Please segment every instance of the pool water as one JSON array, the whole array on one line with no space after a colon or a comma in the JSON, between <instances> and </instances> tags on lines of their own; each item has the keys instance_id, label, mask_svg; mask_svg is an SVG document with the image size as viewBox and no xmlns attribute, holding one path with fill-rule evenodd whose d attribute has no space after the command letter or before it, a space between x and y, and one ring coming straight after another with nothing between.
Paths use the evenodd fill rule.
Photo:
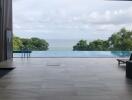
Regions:
<instances>
[{"instance_id":1,"label":"pool water","mask_svg":"<svg viewBox=\"0 0 132 100\"><path fill-rule=\"evenodd\" d=\"M129 57L132 52L130 51L32 51L30 58L31 57L87 57L91 58L94 57L92 58L97 57L107 57L105 58L114 57ZM20 53L15 53L14 52L13 57L20 57L23 55Z\"/></svg>"}]
</instances>

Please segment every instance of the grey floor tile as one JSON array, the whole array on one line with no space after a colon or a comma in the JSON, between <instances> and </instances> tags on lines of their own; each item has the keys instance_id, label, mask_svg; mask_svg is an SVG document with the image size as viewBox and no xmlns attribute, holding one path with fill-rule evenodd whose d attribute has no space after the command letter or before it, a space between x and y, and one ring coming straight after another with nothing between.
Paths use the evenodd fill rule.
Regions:
<instances>
[{"instance_id":1,"label":"grey floor tile","mask_svg":"<svg viewBox=\"0 0 132 100\"><path fill-rule=\"evenodd\" d=\"M0 79L0 100L131 100L132 98L132 80L130 80L126 79L125 74L125 69L122 69L122 67L119 67L115 58L41 58L43 59L38 58L22 59L14 58L13 61L3 62L6 63L1 65L7 66L5 65L10 65L17 68L15 69Z\"/></svg>"}]
</instances>

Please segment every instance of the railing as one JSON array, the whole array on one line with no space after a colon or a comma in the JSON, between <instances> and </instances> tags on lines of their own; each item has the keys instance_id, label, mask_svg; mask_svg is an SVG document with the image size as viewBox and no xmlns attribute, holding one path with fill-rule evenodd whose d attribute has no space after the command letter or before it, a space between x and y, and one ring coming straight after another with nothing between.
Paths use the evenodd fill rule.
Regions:
<instances>
[{"instance_id":1,"label":"railing","mask_svg":"<svg viewBox=\"0 0 132 100\"><path fill-rule=\"evenodd\" d=\"M30 58L30 53L31 55L32 51L27 49L21 49L23 50L13 51L13 53L21 53L21 58Z\"/></svg>"}]
</instances>

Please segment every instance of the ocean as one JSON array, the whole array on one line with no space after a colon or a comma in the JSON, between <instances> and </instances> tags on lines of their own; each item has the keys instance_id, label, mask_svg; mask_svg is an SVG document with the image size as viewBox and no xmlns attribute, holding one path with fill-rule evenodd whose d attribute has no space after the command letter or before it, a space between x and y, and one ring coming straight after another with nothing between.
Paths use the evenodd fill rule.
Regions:
<instances>
[{"instance_id":1,"label":"ocean","mask_svg":"<svg viewBox=\"0 0 132 100\"><path fill-rule=\"evenodd\" d=\"M76 40L64 39L49 39L51 40L46 40L49 44L49 51L72 51L73 50L73 46L77 44L78 42L79 41L81 40Z\"/></svg>"}]
</instances>

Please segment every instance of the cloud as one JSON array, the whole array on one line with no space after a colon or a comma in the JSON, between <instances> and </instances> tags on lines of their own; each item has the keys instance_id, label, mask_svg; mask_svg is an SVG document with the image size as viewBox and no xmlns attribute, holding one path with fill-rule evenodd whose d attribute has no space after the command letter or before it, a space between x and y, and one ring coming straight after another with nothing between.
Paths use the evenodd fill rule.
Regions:
<instances>
[{"instance_id":1,"label":"cloud","mask_svg":"<svg viewBox=\"0 0 132 100\"><path fill-rule=\"evenodd\" d=\"M14 5L13 9L14 15L13 14L14 31L17 35L25 37L30 35L26 35L27 33L31 35L31 34L35 36L40 36L43 38L52 38L50 37L59 38L94 38L92 37L98 38L102 36L103 37L106 33L105 37L109 36L110 35L115 31L116 31L125 26L130 29L130 25L132 22L132 8L130 3L126 3L118 2L120 3L114 2L108 2L100 0L92 0L94 1L88 0L52 0L52 2L48 0L14 0L13 5ZM117 6L118 3L119 6ZM91 36L94 35L96 36Z\"/></svg>"},{"instance_id":2,"label":"cloud","mask_svg":"<svg viewBox=\"0 0 132 100\"><path fill-rule=\"evenodd\" d=\"M92 24L111 24L115 25L126 24L131 24L132 22L132 12L131 14L132 10L132 7L128 8L124 10L123 9L117 10L112 11L108 10L102 13L98 12L92 12L88 18L89 19L88 22L90 22Z\"/></svg>"}]
</instances>

